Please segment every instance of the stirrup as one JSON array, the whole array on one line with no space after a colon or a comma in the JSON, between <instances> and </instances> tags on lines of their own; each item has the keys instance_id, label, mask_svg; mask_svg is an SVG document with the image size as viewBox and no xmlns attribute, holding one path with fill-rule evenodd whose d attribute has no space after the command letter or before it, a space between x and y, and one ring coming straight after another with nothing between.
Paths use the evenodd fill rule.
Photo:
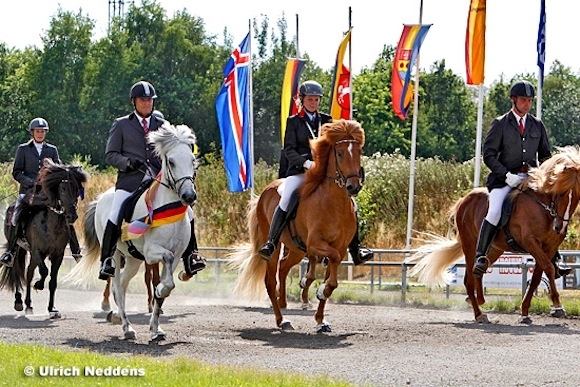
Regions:
<instances>
[{"instance_id":1,"label":"stirrup","mask_svg":"<svg viewBox=\"0 0 580 387\"><path fill-rule=\"evenodd\" d=\"M557 279L563 276L568 275L572 272L572 268L565 264L566 263L561 260L557 260L559 261L553 262L553 264L555 268L555 279Z\"/></svg>"},{"instance_id":2,"label":"stirrup","mask_svg":"<svg viewBox=\"0 0 580 387\"><path fill-rule=\"evenodd\" d=\"M99 275L99 279L103 280L107 280L108 278L116 276L115 275L115 263L113 257L107 257L101 264L100 272Z\"/></svg>"},{"instance_id":3,"label":"stirrup","mask_svg":"<svg viewBox=\"0 0 580 387\"><path fill-rule=\"evenodd\" d=\"M202 270L206 267L206 259L202 255L195 251L186 258L184 258L184 267L187 275L192 276Z\"/></svg>"},{"instance_id":4,"label":"stirrup","mask_svg":"<svg viewBox=\"0 0 580 387\"><path fill-rule=\"evenodd\" d=\"M269 261L274 252L276 247L272 241L268 240L258 251L258 252L262 259Z\"/></svg>"},{"instance_id":5,"label":"stirrup","mask_svg":"<svg viewBox=\"0 0 580 387\"><path fill-rule=\"evenodd\" d=\"M359 247L357 256L352 256L353 262L355 266L360 265L374 258L374 252L371 250L367 248L363 247Z\"/></svg>"},{"instance_id":6,"label":"stirrup","mask_svg":"<svg viewBox=\"0 0 580 387\"><path fill-rule=\"evenodd\" d=\"M14 254L11 252L9 251L5 251L0 258L0 264L10 268L13 267L14 261Z\"/></svg>"},{"instance_id":7,"label":"stirrup","mask_svg":"<svg viewBox=\"0 0 580 387\"><path fill-rule=\"evenodd\" d=\"M482 278L485 273L486 273L489 266L489 259L485 256L480 256L476 258L476 262L472 270L473 275L477 278Z\"/></svg>"}]
</instances>

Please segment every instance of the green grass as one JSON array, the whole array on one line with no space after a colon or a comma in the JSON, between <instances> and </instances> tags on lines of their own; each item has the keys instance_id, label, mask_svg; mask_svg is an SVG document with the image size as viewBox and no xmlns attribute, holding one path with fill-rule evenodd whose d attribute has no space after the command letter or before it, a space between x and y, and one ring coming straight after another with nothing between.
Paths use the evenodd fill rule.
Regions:
<instances>
[{"instance_id":1,"label":"green grass","mask_svg":"<svg viewBox=\"0 0 580 387\"><path fill-rule=\"evenodd\" d=\"M61 386L181 386L233 386L264 387L277 386L281 387L308 386L324 387L353 386L347 382L333 381L326 377L308 378L297 374L277 373L245 368L243 370L231 367L210 365L183 358L168 360L161 360L143 356L119 357L107 356L84 351L68 352L40 346L28 345L11 345L0 342L0 374L2 378L0 384L15 386L46 386L50 385ZM141 375L134 376L85 376L85 371L104 374L121 373ZM39 376L40 371L46 372L49 366L54 368L53 376ZM78 376L61 376L66 369L69 373L78 371ZM25 372L33 370L32 376L25 376Z\"/></svg>"}]
</instances>

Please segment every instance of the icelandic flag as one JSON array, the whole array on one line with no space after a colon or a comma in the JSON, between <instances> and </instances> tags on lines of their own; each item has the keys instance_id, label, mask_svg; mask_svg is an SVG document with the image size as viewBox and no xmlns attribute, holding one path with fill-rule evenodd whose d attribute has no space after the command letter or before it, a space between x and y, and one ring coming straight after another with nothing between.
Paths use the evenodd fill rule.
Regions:
<instances>
[{"instance_id":1,"label":"icelandic flag","mask_svg":"<svg viewBox=\"0 0 580 387\"><path fill-rule=\"evenodd\" d=\"M540 72L540 87L543 87L544 79L545 52L546 36L546 21L545 0L541 0L541 8L539 26L538 30L537 45L537 64L539 68Z\"/></svg>"},{"instance_id":2,"label":"icelandic flag","mask_svg":"<svg viewBox=\"0 0 580 387\"><path fill-rule=\"evenodd\" d=\"M224 82L216 98L216 107L217 119L221 134L223 154L228 183L229 192L240 192L249 189L252 181L250 127L250 106L249 83L251 67L250 46L250 36L249 32L240 45L236 47L224 68Z\"/></svg>"}]
</instances>

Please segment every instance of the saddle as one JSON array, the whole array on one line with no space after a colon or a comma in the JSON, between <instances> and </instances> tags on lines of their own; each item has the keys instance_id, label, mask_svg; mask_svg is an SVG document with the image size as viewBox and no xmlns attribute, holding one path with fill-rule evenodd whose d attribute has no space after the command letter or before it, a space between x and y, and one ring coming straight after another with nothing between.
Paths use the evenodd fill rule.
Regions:
<instances>
[{"instance_id":1,"label":"saddle","mask_svg":"<svg viewBox=\"0 0 580 387\"><path fill-rule=\"evenodd\" d=\"M506 242L510 248L510 251L520 253L529 253L520 246L515 240L511 234L509 230L509 221L512 211L513 213L514 201L509 194L504 201L502 207L502 211L499 223L498 224L498 228L504 232L506 238Z\"/></svg>"},{"instance_id":2,"label":"saddle","mask_svg":"<svg viewBox=\"0 0 580 387\"><path fill-rule=\"evenodd\" d=\"M130 196L122 203L117 222L119 235L121 235L121 226L123 225L123 221L127 222L131 222L137 202L142 195L153 183L154 179L149 179L142 182L136 190L132 192ZM129 253L135 258L144 261L145 259L144 255L140 252L137 249L134 245L131 240L123 242L127 244Z\"/></svg>"}]
</instances>

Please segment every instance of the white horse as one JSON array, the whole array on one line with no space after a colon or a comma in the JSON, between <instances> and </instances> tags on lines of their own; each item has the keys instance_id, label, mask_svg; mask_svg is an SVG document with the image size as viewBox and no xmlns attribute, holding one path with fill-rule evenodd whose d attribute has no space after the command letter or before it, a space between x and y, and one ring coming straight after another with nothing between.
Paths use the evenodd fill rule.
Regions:
<instances>
[{"instance_id":1,"label":"white horse","mask_svg":"<svg viewBox=\"0 0 580 387\"><path fill-rule=\"evenodd\" d=\"M160 310L165 298L169 296L175 286L173 274L190 239L190 222L193 216L192 205L196 198L194 182L197 163L192 151L196 138L191 129L184 125L173 126L166 123L156 131L149 132L149 139L155 146L156 151L162 161L161 177L153 184L158 184L150 200L149 209L157 209L168 204L186 211L180 220L149 228L142 236L132 241L135 247L144 257L148 264L163 263L160 282L155 289L155 301L150 321L150 337L152 342L165 339L165 333L159 326ZM87 254L63 280L76 285L85 285L93 281L98 277L102 240L109 212L113 199L113 190L109 189L90 204L83 219ZM112 283L113 295L118 308L117 315L113 311L106 317L109 322L121 322L125 339L136 339L136 333L126 315L126 293L129 282L137 273L143 261L133 257L128 250L128 244L119 239L114 256L116 268ZM143 219L149 212L145 197L145 192L137 202L132 219ZM121 254L127 259L122 269Z\"/></svg>"}]
</instances>

